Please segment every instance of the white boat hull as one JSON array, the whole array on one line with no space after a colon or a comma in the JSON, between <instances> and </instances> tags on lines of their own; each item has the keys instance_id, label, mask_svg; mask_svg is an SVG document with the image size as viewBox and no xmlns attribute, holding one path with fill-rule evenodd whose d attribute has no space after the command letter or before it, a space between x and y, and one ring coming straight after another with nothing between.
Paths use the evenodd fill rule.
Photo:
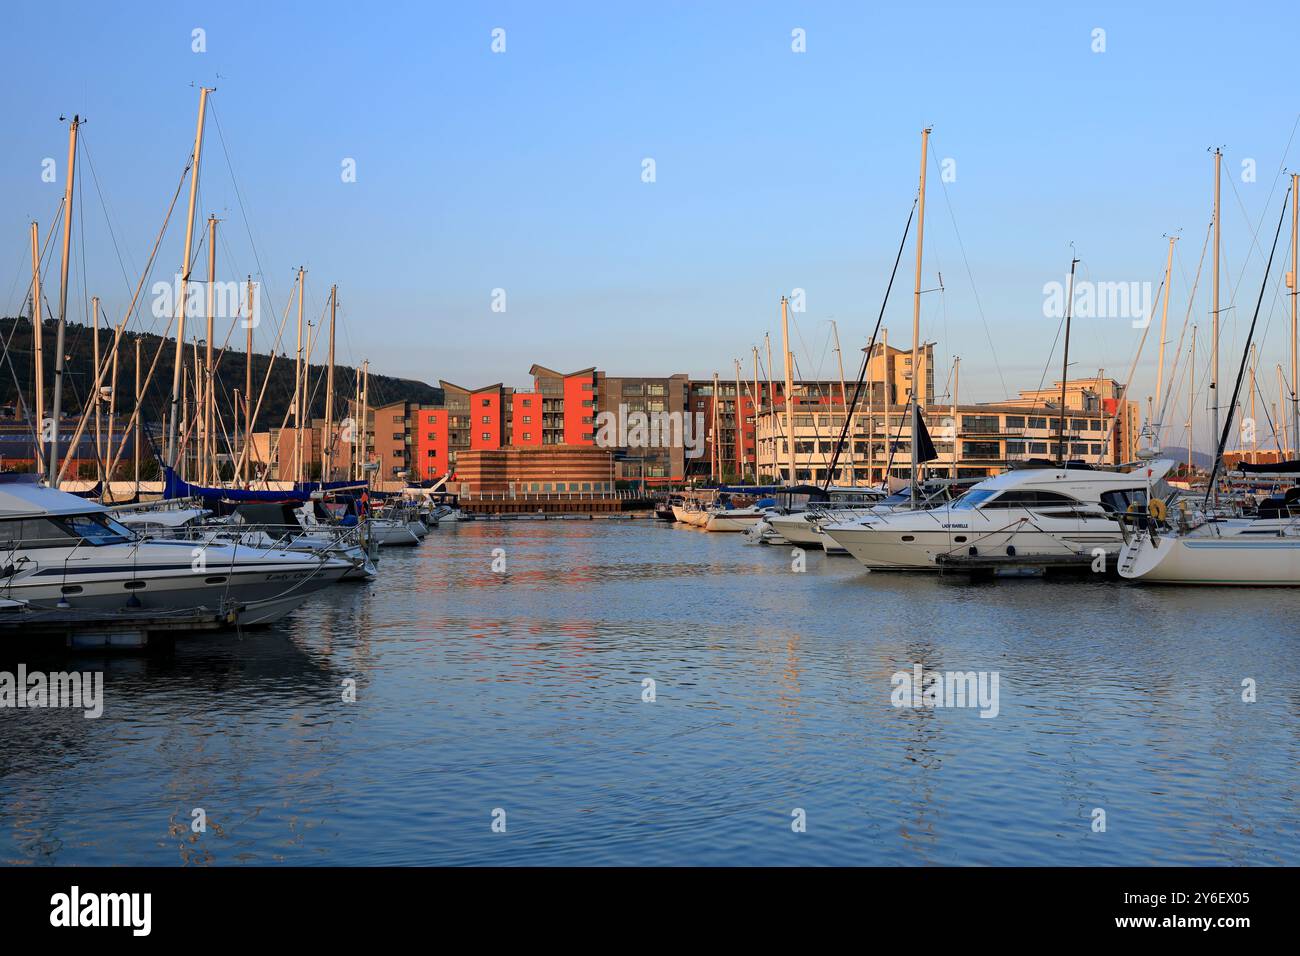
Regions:
<instances>
[{"instance_id":1,"label":"white boat hull","mask_svg":"<svg viewBox=\"0 0 1300 956\"><path fill-rule=\"evenodd\" d=\"M763 511L720 511L709 514L704 525L705 529L711 532L717 532L742 533L747 531L767 516Z\"/></svg>"},{"instance_id":2,"label":"white boat hull","mask_svg":"<svg viewBox=\"0 0 1300 956\"><path fill-rule=\"evenodd\" d=\"M340 580L354 568L350 562L307 558L299 554L275 551L272 558L259 560L242 548L235 564L221 563L221 553L232 549L208 548L208 559L198 571L192 566L192 542L169 542L179 546L175 564L102 564L80 566L77 557L44 566L33 562L0 584L0 596L51 609L61 602L74 609L117 611L133 599L143 609L172 610L202 608L216 610L244 605L247 611L240 615L240 624L268 624L289 613L314 593Z\"/></svg>"},{"instance_id":3,"label":"white boat hull","mask_svg":"<svg viewBox=\"0 0 1300 956\"><path fill-rule=\"evenodd\" d=\"M966 554L975 546L980 554L1009 554L1008 548L1013 548L1016 555L1025 556L1060 555L1091 553L1097 548L1104 549L1108 559L1117 555L1123 542L1118 524L1099 520L1098 525L1109 525L1093 531L1081 528L1046 531L1023 529L983 533L970 531L954 534L943 530L925 531L910 528L830 526L824 530L831 539L866 567L875 570L940 570L935 559L940 554Z\"/></svg>"},{"instance_id":4,"label":"white boat hull","mask_svg":"<svg viewBox=\"0 0 1300 956\"><path fill-rule=\"evenodd\" d=\"M1300 586L1300 537L1290 536L1269 537L1235 534L1222 537L1211 535L1158 535L1153 542L1150 534L1139 532L1121 551L1118 568L1121 577L1153 583L1196 585L1260 586Z\"/></svg>"},{"instance_id":5,"label":"white boat hull","mask_svg":"<svg viewBox=\"0 0 1300 956\"><path fill-rule=\"evenodd\" d=\"M707 521L709 516L707 512L697 509L693 509L680 505L673 505L673 511L676 522L693 527L703 527Z\"/></svg>"}]
</instances>

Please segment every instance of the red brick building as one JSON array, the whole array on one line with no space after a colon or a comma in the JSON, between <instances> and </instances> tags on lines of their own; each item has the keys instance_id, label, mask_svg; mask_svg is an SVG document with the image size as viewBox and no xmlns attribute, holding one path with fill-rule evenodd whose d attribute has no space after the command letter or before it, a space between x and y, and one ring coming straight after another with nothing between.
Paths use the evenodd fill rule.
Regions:
<instances>
[{"instance_id":1,"label":"red brick building","mask_svg":"<svg viewBox=\"0 0 1300 956\"><path fill-rule=\"evenodd\" d=\"M515 446L488 450L471 450L461 455L453 488L462 493L528 496L563 495L609 496L615 488L612 454L608 450L582 445L551 445L542 447Z\"/></svg>"}]
</instances>

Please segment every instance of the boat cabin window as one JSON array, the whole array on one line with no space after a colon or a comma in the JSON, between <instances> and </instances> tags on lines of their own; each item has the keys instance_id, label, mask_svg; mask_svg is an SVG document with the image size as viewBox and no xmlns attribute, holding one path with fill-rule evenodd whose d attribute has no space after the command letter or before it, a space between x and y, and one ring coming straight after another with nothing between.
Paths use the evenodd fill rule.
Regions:
<instances>
[{"instance_id":1,"label":"boat cabin window","mask_svg":"<svg viewBox=\"0 0 1300 956\"><path fill-rule=\"evenodd\" d=\"M979 508L982 504L994 496L998 492L990 490L971 490L956 500L951 506L955 510L971 510Z\"/></svg>"},{"instance_id":2,"label":"boat cabin window","mask_svg":"<svg viewBox=\"0 0 1300 956\"><path fill-rule=\"evenodd\" d=\"M116 544L130 541L135 538L134 533L120 523L104 514L95 513L77 515L61 516L48 519L67 531L70 536L77 537L92 545Z\"/></svg>"},{"instance_id":3,"label":"boat cabin window","mask_svg":"<svg viewBox=\"0 0 1300 956\"><path fill-rule=\"evenodd\" d=\"M71 547L82 541L93 545L112 544L134 540L134 533L113 519L103 514L93 513L80 515L56 516L0 521L0 548L20 548L27 549L61 547Z\"/></svg>"},{"instance_id":4,"label":"boat cabin window","mask_svg":"<svg viewBox=\"0 0 1300 956\"><path fill-rule=\"evenodd\" d=\"M986 508L1033 508L1069 506L1073 506L1078 504L1077 500L1067 495L1055 492L1030 490L1009 490L984 506Z\"/></svg>"},{"instance_id":5,"label":"boat cabin window","mask_svg":"<svg viewBox=\"0 0 1300 956\"><path fill-rule=\"evenodd\" d=\"M19 548L28 549L55 547L67 547L75 544L75 538L65 529L55 524L51 519L43 518L6 520L0 523L0 548L11 549Z\"/></svg>"}]
</instances>

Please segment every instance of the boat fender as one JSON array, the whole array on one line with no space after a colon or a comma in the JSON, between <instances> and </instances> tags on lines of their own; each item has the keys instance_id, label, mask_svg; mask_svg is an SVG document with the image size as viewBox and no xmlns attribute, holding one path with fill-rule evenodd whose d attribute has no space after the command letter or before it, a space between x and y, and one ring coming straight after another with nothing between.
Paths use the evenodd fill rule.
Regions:
<instances>
[{"instance_id":1,"label":"boat fender","mask_svg":"<svg viewBox=\"0 0 1300 956\"><path fill-rule=\"evenodd\" d=\"M968 548L968 555L973 557L978 555L978 549L975 545Z\"/></svg>"},{"instance_id":2,"label":"boat fender","mask_svg":"<svg viewBox=\"0 0 1300 956\"><path fill-rule=\"evenodd\" d=\"M1008 545L1006 548L1006 552L1008 556L1014 557L1016 553L1016 548L1012 545Z\"/></svg>"}]
</instances>

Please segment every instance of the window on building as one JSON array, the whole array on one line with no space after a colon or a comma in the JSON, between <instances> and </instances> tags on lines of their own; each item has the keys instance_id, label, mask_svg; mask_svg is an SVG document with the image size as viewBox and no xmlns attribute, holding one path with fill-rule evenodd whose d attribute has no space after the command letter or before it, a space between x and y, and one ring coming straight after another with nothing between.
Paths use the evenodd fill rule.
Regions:
<instances>
[{"instance_id":1,"label":"window on building","mask_svg":"<svg viewBox=\"0 0 1300 956\"><path fill-rule=\"evenodd\" d=\"M427 452L427 458L437 458L437 449L429 449Z\"/></svg>"},{"instance_id":2,"label":"window on building","mask_svg":"<svg viewBox=\"0 0 1300 956\"><path fill-rule=\"evenodd\" d=\"M490 424L491 420L490 416L482 416L481 422L485 425Z\"/></svg>"},{"instance_id":3,"label":"window on building","mask_svg":"<svg viewBox=\"0 0 1300 956\"><path fill-rule=\"evenodd\" d=\"M491 401L488 397L481 400L482 407L491 407Z\"/></svg>"},{"instance_id":4,"label":"window on building","mask_svg":"<svg viewBox=\"0 0 1300 956\"><path fill-rule=\"evenodd\" d=\"M999 443L995 441L962 441L962 456L968 459L992 460L1001 459L1001 454Z\"/></svg>"},{"instance_id":5,"label":"window on building","mask_svg":"<svg viewBox=\"0 0 1300 956\"><path fill-rule=\"evenodd\" d=\"M962 415L962 430L967 433L982 434L996 434L999 430L999 416Z\"/></svg>"},{"instance_id":6,"label":"window on building","mask_svg":"<svg viewBox=\"0 0 1300 956\"><path fill-rule=\"evenodd\" d=\"M404 441L405 437L404 433L399 432L393 434L393 441Z\"/></svg>"},{"instance_id":7,"label":"window on building","mask_svg":"<svg viewBox=\"0 0 1300 956\"><path fill-rule=\"evenodd\" d=\"M525 424L531 424L531 416L524 415L526 416L522 416L522 422Z\"/></svg>"},{"instance_id":8,"label":"window on building","mask_svg":"<svg viewBox=\"0 0 1300 956\"><path fill-rule=\"evenodd\" d=\"M1015 429L1024 428L1026 423L1026 418L1023 416L1014 416L1008 415L1005 419L1005 425L1007 429Z\"/></svg>"},{"instance_id":9,"label":"window on building","mask_svg":"<svg viewBox=\"0 0 1300 956\"><path fill-rule=\"evenodd\" d=\"M429 432L427 435L427 440L432 441L437 441L437 433L433 432Z\"/></svg>"},{"instance_id":10,"label":"window on building","mask_svg":"<svg viewBox=\"0 0 1300 956\"><path fill-rule=\"evenodd\" d=\"M481 435L482 440L486 442L491 440L491 435L487 432L483 432Z\"/></svg>"},{"instance_id":11,"label":"window on building","mask_svg":"<svg viewBox=\"0 0 1300 956\"><path fill-rule=\"evenodd\" d=\"M523 441L531 441L531 433L526 431L523 435Z\"/></svg>"},{"instance_id":12,"label":"window on building","mask_svg":"<svg viewBox=\"0 0 1300 956\"><path fill-rule=\"evenodd\" d=\"M1047 428L1047 419L1044 417L1030 417L1028 420L1028 427L1032 429L1043 429Z\"/></svg>"}]
</instances>

